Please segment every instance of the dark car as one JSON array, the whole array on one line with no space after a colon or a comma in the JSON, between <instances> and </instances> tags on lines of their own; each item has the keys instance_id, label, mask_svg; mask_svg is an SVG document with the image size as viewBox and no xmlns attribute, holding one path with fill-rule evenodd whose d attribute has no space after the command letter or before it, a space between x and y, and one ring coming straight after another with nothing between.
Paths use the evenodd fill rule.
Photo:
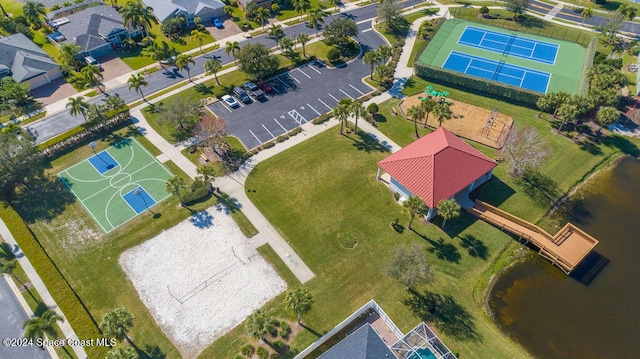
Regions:
<instances>
[{"instance_id":1,"label":"dark car","mask_svg":"<svg viewBox=\"0 0 640 359\"><path fill-rule=\"evenodd\" d=\"M251 82L246 82L243 86L246 92L248 92L253 98L258 99L264 97L264 93L255 83Z\"/></svg>"},{"instance_id":2,"label":"dark car","mask_svg":"<svg viewBox=\"0 0 640 359\"><path fill-rule=\"evenodd\" d=\"M236 87L233 89L233 93L243 102L245 103L249 103L252 101L251 100L247 93L240 87Z\"/></svg>"},{"instance_id":3,"label":"dark car","mask_svg":"<svg viewBox=\"0 0 640 359\"><path fill-rule=\"evenodd\" d=\"M269 83L264 81L259 81L257 84L257 86L265 92L269 93L273 91L274 90L273 86Z\"/></svg>"}]
</instances>

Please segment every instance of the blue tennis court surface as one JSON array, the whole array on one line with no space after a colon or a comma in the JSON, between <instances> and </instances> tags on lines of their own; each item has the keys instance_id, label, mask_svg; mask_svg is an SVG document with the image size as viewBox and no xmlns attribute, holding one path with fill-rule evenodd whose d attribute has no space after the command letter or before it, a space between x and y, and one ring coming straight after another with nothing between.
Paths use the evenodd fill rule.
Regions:
<instances>
[{"instance_id":1,"label":"blue tennis court surface","mask_svg":"<svg viewBox=\"0 0 640 359\"><path fill-rule=\"evenodd\" d=\"M136 213L139 214L144 211L156 204L156 202L142 187L138 187L122 196L123 198ZM136 191L141 191L137 195Z\"/></svg>"},{"instance_id":2,"label":"blue tennis court surface","mask_svg":"<svg viewBox=\"0 0 640 359\"><path fill-rule=\"evenodd\" d=\"M118 163L108 152L104 151L93 156L88 159L89 161L100 174L103 174L117 166L118 166Z\"/></svg>"},{"instance_id":3,"label":"blue tennis court surface","mask_svg":"<svg viewBox=\"0 0 640 359\"><path fill-rule=\"evenodd\" d=\"M533 40L517 36L514 34L511 35L503 33L467 26L458 40L458 44L479 48L495 52L554 65L559 46L556 44Z\"/></svg>"},{"instance_id":4,"label":"blue tennis court surface","mask_svg":"<svg viewBox=\"0 0 640 359\"><path fill-rule=\"evenodd\" d=\"M539 92L546 93L547 88L550 78L550 74L526 68L471 55L458 52L452 51L445 62L443 68L464 73L475 76Z\"/></svg>"}]
</instances>

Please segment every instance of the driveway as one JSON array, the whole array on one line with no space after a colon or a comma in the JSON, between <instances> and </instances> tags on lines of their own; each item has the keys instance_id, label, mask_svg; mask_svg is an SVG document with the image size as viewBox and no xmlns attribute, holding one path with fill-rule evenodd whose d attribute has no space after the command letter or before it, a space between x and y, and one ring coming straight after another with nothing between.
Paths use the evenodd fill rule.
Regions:
<instances>
[{"instance_id":1,"label":"driveway","mask_svg":"<svg viewBox=\"0 0 640 359\"><path fill-rule=\"evenodd\" d=\"M224 39L231 36L241 33L242 31L235 22L233 22L231 18L227 17L225 18L219 18L223 23L223 28L219 29L212 25L212 21L207 21L209 22L204 23L207 31L217 40Z\"/></svg>"},{"instance_id":2,"label":"driveway","mask_svg":"<svg viewBox=\"0 0 640 359\"><path fill-rule=\"evenodd\" d=\"M110 54L97 58L96 60L101 63L103 70L101 73L103 77L103 82L113 79L128 73L132 71L132 69L118 57L115 53L111 52Z\"/></svg>"},{"instance_id":3,"label":"driveway","mask_svg":"<svg viewBox=\"0 0 640 359\"><path fill-rule=\"evenodd\" d=\"M46 106L47 105L63 100L78 93L78 91L62 77L55 80L48 84L35 89L31 91L31 95L33 96L35 100Z\"/></svg>"}]
</instances>

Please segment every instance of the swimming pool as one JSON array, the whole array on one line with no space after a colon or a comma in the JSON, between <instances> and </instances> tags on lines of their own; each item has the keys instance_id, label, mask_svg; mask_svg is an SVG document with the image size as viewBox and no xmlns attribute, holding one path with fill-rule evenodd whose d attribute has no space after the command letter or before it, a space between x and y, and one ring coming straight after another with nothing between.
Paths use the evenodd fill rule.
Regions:
<instances>
[{"instance_id":1,"label":"swimming pool","mask_svg":"<svg viewBox=\"0 0 640 359\"><path fill-rule=\"evenodd\" d=\"M416 353L409 357L409 359L437 359L437 357L427 348L416 349Z\"/></svg>"}]
</instances>

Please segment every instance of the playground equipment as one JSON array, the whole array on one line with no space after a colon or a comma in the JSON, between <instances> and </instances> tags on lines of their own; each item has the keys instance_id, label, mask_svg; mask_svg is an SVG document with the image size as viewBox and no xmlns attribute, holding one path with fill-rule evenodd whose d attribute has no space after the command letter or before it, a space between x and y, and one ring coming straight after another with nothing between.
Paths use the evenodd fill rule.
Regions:
<instances>
[{"instance_id":1,"label":"playground equipment","mask_svg":"<svg viewBox=\"0 0 640 359\"><path fill-rule=\"evenodd\" d=\"M488 119L486 124L483 128L481 132L481 135L483 135L487 138L489 134L491 129L494 125L494 122L498 113L498 109L494 108L491 113L489 119ZM485 129L486 131L486 136L485 133Z\"/></svg>"},{"instance_id":2,"label":"playground equipment","mask_svg":"<svg viewBox=\"0 0 640 359\"><path fill-rule=\"evenodd\" d=\"M439 99L438 103L442 103L446 102L446 98L450 95L448 91L443 91L441 92L434 89L433 86L429 85L424 92L426 94L432 97L438 97ZM418 98L422 101L423 101L427 98L425 97ZM451 103L447 102L447 104L451 105Z\"/></svg>"}]
</instances>

